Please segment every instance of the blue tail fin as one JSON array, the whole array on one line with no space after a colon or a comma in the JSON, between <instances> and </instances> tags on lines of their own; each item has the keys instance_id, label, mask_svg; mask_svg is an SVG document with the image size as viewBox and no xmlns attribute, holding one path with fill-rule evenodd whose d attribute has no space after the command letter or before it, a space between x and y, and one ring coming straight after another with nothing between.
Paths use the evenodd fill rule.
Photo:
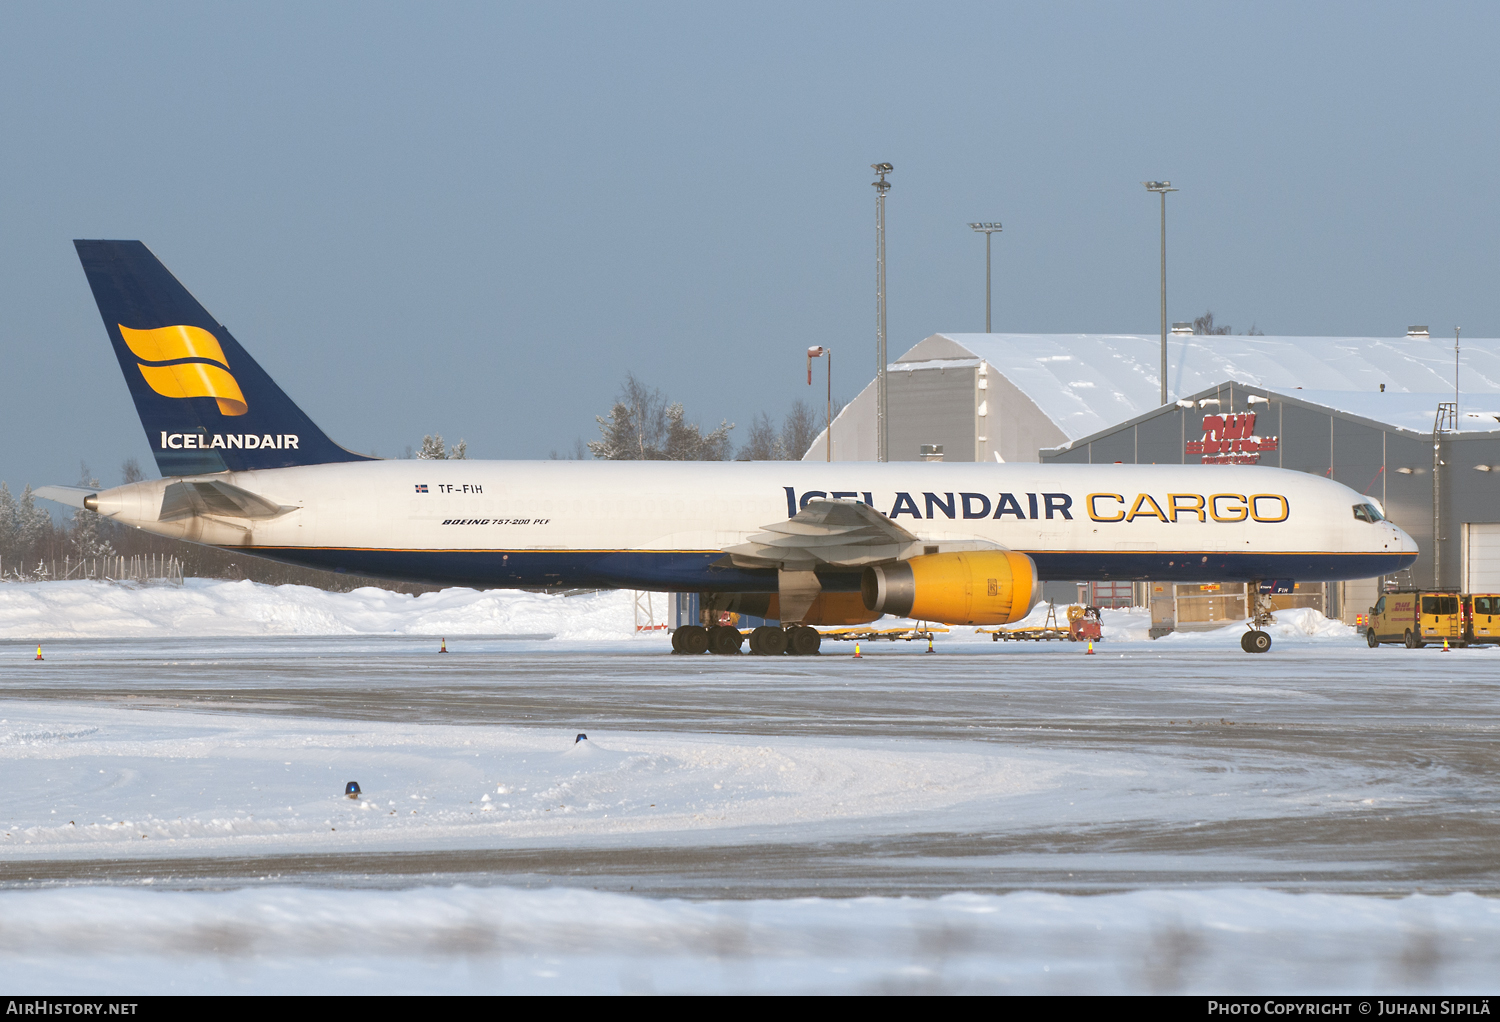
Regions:
<instances>
[{"instance_id":1,"label":"blue tail fin","mask_svg":"<svg viewBox=\"0 0 1500 1022\"><path fill-rule=\"evenodd\" d=\"M140 241L79 240L74 243L163 477L363 460L369 460L334 444L285 394L239 344Z\"/></svg>"}]
</instances>

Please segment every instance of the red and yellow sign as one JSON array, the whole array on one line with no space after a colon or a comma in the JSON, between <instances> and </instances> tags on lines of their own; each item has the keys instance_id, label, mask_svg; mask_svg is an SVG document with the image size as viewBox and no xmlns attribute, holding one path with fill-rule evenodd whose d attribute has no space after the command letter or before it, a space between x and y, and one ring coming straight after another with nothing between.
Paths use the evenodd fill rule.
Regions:
<instances>
[{"instance_id":1,"label":"red and yellow sign","mask_svg":"<svg viewBox=\"0 0 1500 1022\"><path fill-rule=\"evenodd\" d=\"M1254 433L1256 414L1252 412L1226 415L1210 415L1203 418L1202 425L1204 433L1202 440L1187 441L1184 453L1201 455L1201 464L1257 464L1261 453L1275 451L1279 449L1279 437L1262 438Z\"/></svg>"}]
</instances>

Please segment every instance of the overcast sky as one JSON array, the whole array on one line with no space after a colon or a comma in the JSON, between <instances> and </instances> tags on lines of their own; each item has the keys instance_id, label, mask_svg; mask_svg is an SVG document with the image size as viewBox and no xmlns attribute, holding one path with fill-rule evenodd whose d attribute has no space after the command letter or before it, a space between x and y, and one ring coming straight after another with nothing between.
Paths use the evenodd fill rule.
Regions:
<instances>
[{"instance_id":1,"label":"overcast sky","mask_svg":"<svg viewBox=\"0 0 1500 1022\"><path fill-rule=\"evenodd\" d=\"M126 456L156 470L70 242L75 236L143 239L337 442L392 457L431 432L468 440L472 457L537 458L591 437L627 369L685 403L691 417L740 423L806 395L804 347L824 343L836 349L835 391L849 397L873 375L873 192L868 164L894 162L888 215L890 344L893 355L933 332L983 329L983 242L965 223L995 218L995 328L1000 331L1157 331L1157 201L1140 182L1167 177L1182 190L1169 198L1170 319L1189 319L1211 307L1220 321L1273 334L1400 335L1411 322L1493 338L1497 323L1497 4L1377 4L1342 4L565 4L21 4L0 5L0 471L11 486L74 481L82 458L109 484Z\"/></svg>"}]
</instances>

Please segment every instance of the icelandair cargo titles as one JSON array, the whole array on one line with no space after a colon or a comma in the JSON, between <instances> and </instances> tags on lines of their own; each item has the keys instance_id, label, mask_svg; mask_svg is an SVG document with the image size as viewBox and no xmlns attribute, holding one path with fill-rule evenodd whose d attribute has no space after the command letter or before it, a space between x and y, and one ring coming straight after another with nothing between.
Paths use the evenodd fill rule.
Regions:
<instances>
[{"instance_id":1,"label":"icelandair cargo titles","mask_svg":"<svg viewBox=\"0 0 1500 1022\"><path fill-rule=\"evenodd\" d=\"M1042 580L1123 579L1181 582L1355 579L1397 572L1417 559L1414 540L1385 519L1377 503L1340 484L1308 474L1262 467L900 463L538 462L379 460L350 452L333 443L139 241L77 241L77 249L163 478L101 491L49 486L38 493L150 532L310 567L390 579L485 587L606 587L699 593L707 622L723 609L763 615L783 624L752 637L753 652L817 652L816 624L862 623L889 614L951 624L1007 624L1023 618L1038 600ZM735 628L688 625L673 635L680 652L738 652L742 638ZM1264 650L1270 639L1258 628L1246 634L1245 649Z\"/></svg>"}]
</instances>

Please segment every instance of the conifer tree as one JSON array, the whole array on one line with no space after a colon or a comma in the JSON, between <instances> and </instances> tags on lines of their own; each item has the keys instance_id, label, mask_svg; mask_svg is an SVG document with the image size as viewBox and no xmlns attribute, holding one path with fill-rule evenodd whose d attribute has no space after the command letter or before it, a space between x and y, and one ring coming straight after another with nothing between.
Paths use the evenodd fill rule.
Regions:
<instances>
[{"instance_id":1,"label":"conifer tree","mask_svg":"<svg viewBox=\"0 0 1500 1022\"><path fill-rule=\"evenodd\" d=\"M17 549L19 542L19 507L6 482L0 481L0 558L11 559L19 556Z\"/></svg>"},{"instance_id":2,"label":"conifer tree","mask_svg":"<svg viewBox=\"0 0 1500 1022\"><path fill-rule=\"evenodd\" d=\"M109 557L115 554L113 546L102 534L103 521L98 513L84 508L74 510L71 543L74 553L81 558ZM81 471L78 485L97 490L100 486L99 479L91 477L87 464L81 464Z\"/></svg>"}]
</instances>

